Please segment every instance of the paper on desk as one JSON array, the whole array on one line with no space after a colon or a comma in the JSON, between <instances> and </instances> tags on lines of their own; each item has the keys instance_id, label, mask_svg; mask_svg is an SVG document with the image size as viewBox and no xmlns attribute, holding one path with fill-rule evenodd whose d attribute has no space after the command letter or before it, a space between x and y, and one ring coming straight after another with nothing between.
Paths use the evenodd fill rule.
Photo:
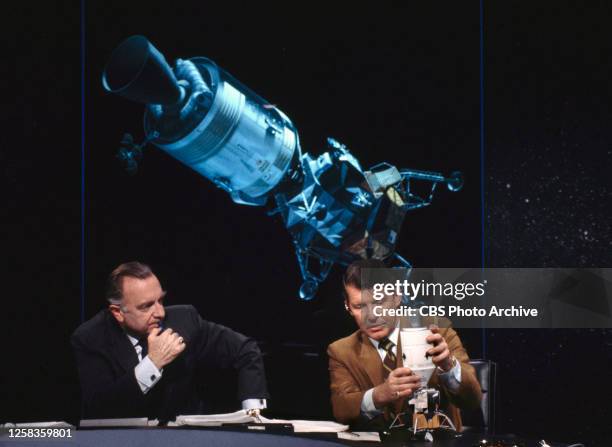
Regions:
<instances>
[{"instance_id":1,"label":"paper on desk","mask_svg":"<svg viewBox=\"0 0 612 447\"><path fill-rule=\"evenodd\" d=\"M292 424L295 433L311 433L315 432L322 433L335 433L348 430L348 426L329 421L292 420L276 419L270 419L263 416L256 418L247 414L247 410L241 410L233 413L210 415L185 415L177 416L176 421L176 425L208 426L220 426L227 423L253 423L276 424Z\"/></svg>"},{"instance_id":2,"label":"paper on desk","mask_svg":"<svg viewBox=\"0 0 612 447\"><path fill-rule=\"evenodd\" d=\"M176 425L207 426L209 427L214 426L220 426L226 423L249 423L258 422L255 418L247 414L247 410L240 410L234 413L205 415L181 415L176 417Z\"/></svg>"},{"instance_id":3,"label":"paper on desk","mask_svg":"<svg viewBox=\"0 0 612 447\"><path fill-rule=\"evenodd\" d=\"M337 433L338 438L340 439L354 441L365 442L363 441L372 442L381 442L380 436L378 432L351 432L347 431L345 432L341 432Z\"/></svg>"},{"instance_id":4,"label":"paper on desk","mask_svg":"<svg viewBox=\"0 0 612 447\"><path fill-rule=\"evenodd\" d=\"M330 421L306 420L294 420L270 419L260 416L261 422L269 424L279 423L280 424L289 424L293 425L295 433L336 433L346 431L348 430L349 426Z\"/></svg>"}]
</instances>

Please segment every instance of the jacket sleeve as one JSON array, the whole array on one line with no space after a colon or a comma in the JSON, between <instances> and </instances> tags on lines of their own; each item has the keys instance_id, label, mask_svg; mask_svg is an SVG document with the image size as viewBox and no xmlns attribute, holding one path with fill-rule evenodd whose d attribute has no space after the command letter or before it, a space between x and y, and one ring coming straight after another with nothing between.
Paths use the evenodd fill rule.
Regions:
<instances>
[{"instance_id":1,"label":"jacket sleeve","mask_svg":"<svg viewBox=\"0 0 612 447\"><path fill-rule=\"evenodd\" d=\"M340 423L351 424L361 420L361 403L366 390L361 390L357 383L348 369L339 357L332 345L329 345L327 352L329 364L331 400L334 418Z\"/></svg>"},{"instance_id":2,"label":"jacket sleeve","mask_svg":"<svg viewBox=\"0 0 612 447\"><path fill-rule=\"evenodd\" d=\"M264 365L262 355L255 340L222 325L207 321L201 318L197 310L193 308L192 316L193 322L197 325L199 334L198 363L202 366L211 365L223 369L231 368L237 371L238 378L238 400L269 398L268 397Z\"/></svg>"},{"instance_id":3,"label":"jacket sleeve","mask_svg":"<svg viewBox=\"0 0 612 447\"><path fill-rule=\"evenodd\" d=\"M475 409L479 407L482 396L481 388L474 369L469 363L469 357L456 331L451 328L444 329L442 334L446 341L450 352L461 364L461 377L460 386L455 392L445 391L451 403L460 408L467 409ZM444 389L444 386L438 380L438 386Z\"/></svg>"},{"instance_id":4,"label":"jacket sleeve","mask_svg":"<svg viewBox=\"0 0 612 447\"><path fill-rule=\"evenodd\" d=\"M108 360L103 354L92 349L75 333L71 338L71 342L76 360L83 404L82 413L84 418L112 418L132 416L146 416L145 396L142 392L138 384L133 370L116 377Z\"/></svg>"}]
</instances>

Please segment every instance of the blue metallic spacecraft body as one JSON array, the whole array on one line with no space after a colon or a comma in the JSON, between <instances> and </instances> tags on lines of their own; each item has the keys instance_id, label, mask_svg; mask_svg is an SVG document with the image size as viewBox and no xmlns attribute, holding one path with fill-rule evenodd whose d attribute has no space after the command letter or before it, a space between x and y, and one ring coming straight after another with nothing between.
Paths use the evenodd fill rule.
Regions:
<instances>
[{"instance_id":1,"label":"blue metallic spacecraft body","mask_svg":"<svg viewBox=\"0 0 612 447\"><path fill-rule=\"evenodd\" d=\"M314 297L320 283L325 280L334 264L346 265L358 258L373 258L387 260L388 264L408 268L412 265L394 250L406 212L429 205L438 184L443 183L452 191L460 190L464 181L458 171L445 178L441 173L398 168L385 162L364 170L355 156L342 144L331 138L327 138L327 150L316 157L302 151L296 127L282 111L256 94L210 60L202 57L177 60L173 69L159 51L143 36L131 36L116 48L103 74L103 84L106 90L145 104L144 124L145 141L137 145L128 133L121 142L118 157L128 172L136 173L145 144L152 143L227 192L236 204L269 207L269 215L280 215L292 238L303 282L299 294L301 299L308 300ZM410 187L413 181L428 182L431 188L426 196L415 193Z\"/></svg>"}]
</instances>

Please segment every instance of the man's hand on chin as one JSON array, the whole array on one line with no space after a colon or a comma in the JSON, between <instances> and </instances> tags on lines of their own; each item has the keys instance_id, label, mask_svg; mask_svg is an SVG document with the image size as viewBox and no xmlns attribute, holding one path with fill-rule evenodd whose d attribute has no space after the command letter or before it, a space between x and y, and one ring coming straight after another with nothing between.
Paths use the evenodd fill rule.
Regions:
<instances>
[{"instance_id":1,"label":"man's hand on chin","mask_svg":"<svg viewBox=\"0 0 612 447\"><path fill-rule=\"evenodd\" d=\"M162 332L160 328L158 327L152 330L147 337L148 347L148 356L158 369L160 370L165 366L170 363L182 352L183 352L186 346L183 339L180 335L169 328Z\"/></svg>"}]
</instances>

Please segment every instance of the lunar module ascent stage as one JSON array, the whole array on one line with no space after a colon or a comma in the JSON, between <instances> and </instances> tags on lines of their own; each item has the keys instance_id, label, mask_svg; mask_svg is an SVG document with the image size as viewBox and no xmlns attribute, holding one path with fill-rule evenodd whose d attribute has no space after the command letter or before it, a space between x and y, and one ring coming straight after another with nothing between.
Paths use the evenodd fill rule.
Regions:
<instances>
[{"instance_id":1,"label":"lunar module ascent stage","mask_svg":"<svg viewBox=\"0 0 612 447\"><path fill-rule=\"evenodd\" d=\"M128 173L136 172L145 144L151 143L194 170L228 193L236 204L268 207L270 215L279 214L292 238L303 282L298 295L305 300L312 299L335 263L345 265L359 258L377 258L402 267L410 267L410 263L395 252L396 241L406 212L430 205L438 183L445 184L450 191L459 191L463 184L462 173L454 172L447 177L439 173L399 168L384 162L363 171L358 161L344 145L331 138L327 139L328 151L316 157L302 152L296 127L282 111L253 92L207 58L177 59L172 68L161 53L143 36L132 36L120 44L114 51L103 73L103 86L108 91L145 104L144 122L145 140L137 145L129 134L124 135L118 155ZM426 194L417 194L411 184L416 181L426 184Z\"/></svg>"}]
</instances>

